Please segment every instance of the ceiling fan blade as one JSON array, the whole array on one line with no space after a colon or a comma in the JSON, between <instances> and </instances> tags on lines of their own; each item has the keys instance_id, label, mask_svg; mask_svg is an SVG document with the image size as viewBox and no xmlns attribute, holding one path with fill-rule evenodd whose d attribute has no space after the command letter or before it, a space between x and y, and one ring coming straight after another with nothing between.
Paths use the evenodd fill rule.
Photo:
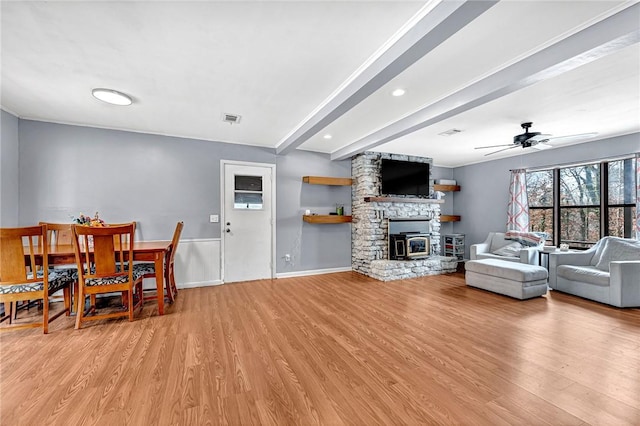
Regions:
<instances>
[{"instance_id":1,"label":"ceiling fan blade","mask_svg":"<svg viewBox=\"0 0 640 426\"><path fill-rule=\"evenodd\" d=\"M486 154L484 155L487 156L491 155L507 150L511 149L522 146L520 145L513 145L506 148L499 150Z\"/></svg>"},{"instance_id":2,"label":"ceiling fan blade","mask_svg":"<svg viewBox=\"0 0 640 426\"><path fill-rule=\"evenodd\" d=\"M551 137L552 139L552 135L548 134L540 134L527 139L527 141L536 142L542 142L550 139Z\"/></svg>"},{"instance_id":3,"label":"ceiling fan blade","mask_svg":"<svg viewBox=\"0 0 640 426\"><path fill-rule=\"evenodd\" d=\"M480 149L493 148L509 146L515 145L513 146L518 146L520 145L508 144L503 144L499 145L485 146L480 147L476 147L473 149Z\"/></svg>"},{"instance_id":4,"label":"ceiling fan blade","mask_svg":"<svg viewBox=\"0 0 640 426\"><path fill-rule=\"evenodd\" d=\"M565 142L573 140L582 139L586 139L597 135L597 132L590 132L592 133L576 134L572 135L556 136L545 135L546 136L550 136L539 141L542 142L546 142L550 141L557 142Z\"/></svg>"}]
</instances>

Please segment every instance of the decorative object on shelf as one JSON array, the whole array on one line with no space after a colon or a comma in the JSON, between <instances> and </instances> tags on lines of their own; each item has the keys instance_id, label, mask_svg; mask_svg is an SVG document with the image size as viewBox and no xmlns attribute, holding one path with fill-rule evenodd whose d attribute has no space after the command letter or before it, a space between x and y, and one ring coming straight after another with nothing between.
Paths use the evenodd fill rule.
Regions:
<instances>
[{"instance_id":1,"label":"decorative object on shelf","mask_svg":"<svg viewBox=\"0 0 640 426\"><path fill-rule=\"evenodd\" d=\"M310 209L306 209L305 211L305 215L311 215L311 211Z\"/></svg>"},{"instance_id":2,"label":"decorative object on shelf","mask_svg":"<svg viewBox=\"0 0 640 426\"><path fill-rule=\"evenodd\" d=\"M80 213L79 217L72 217L73 222L83 226L102 227L106 226L105 222L99 217L99 213L97 211L93 218L83 215L83 213Z\"/></svg>"},{"instance_id":3,"label":"decorative object on shelf","mask_svg":"<svg viewBox=\"0 0 640 426\"><path fill-rule=\"evenodd\" d=\"M344 205L342 204L336 204L336 214L340 216L343 216L344 214Z\"/></svg>"}]
</instances>

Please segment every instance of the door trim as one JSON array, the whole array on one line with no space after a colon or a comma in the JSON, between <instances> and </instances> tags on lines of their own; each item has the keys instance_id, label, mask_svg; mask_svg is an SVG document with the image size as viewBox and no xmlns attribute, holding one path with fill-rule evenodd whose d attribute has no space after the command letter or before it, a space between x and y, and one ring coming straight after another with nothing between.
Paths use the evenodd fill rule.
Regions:
<instances>
[{"instance_id":1,"label":"door trim","mask_svg":"<svg viewBox=\"0 0 640 426\"><path fill-rule=\"evenodd\" d=\"M271 253L271 279L276 278L276 185L276 164L268 163L252 162L220 159L220 238L221 242L220 259L220 278L223 284L225 280L225 239L224 224L226 223L225 212L225 169L226 165L250 166L256 167L271 168L271 240L272 244Z\"/></svg>"}]
</instances>

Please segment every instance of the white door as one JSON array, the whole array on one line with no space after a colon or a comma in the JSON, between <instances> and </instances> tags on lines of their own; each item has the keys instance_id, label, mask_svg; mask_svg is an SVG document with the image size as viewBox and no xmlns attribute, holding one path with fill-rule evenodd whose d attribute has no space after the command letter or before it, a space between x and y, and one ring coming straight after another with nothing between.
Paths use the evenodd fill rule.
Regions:
<instances>
[{"instance_id":1,"label":"white door","mask_svg":"<svg viewBox=\"0 0 640 426\"><path fill-rule=\"evenodd\" d=\"M223 196L222 239L223 245L223 279L225 283L250 280L273 278L275 226L274 222L275 210L274 198L275 192L273 178L275 165L258 165L227 162L222 160L223 180L222 186Z\"/></svg>"}]
</instances>

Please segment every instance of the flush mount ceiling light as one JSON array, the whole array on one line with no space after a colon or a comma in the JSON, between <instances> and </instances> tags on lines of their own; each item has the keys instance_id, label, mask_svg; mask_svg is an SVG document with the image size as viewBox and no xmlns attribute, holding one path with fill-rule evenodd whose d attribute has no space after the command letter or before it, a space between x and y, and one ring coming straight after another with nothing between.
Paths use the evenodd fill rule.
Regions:
<instances>
[{"instance_id":1,"label":"flush mount ceiling light","mask_svg":"<svg viewBox=\"0 0 640 426\"><path fill-rule=\"evenodd\" d=\"M132 98L129 96L116 90L103 88L97 88L92 90L92 95L96 98L104 102L115 105L123 106L127 106L132 104Z\"/></svg>"},{"instance_id":2,"label":"flush mount ceiling light","mask_svg":"<svg viewBox=\"0 0 640 426\"><path fill-rule=\"evenodd\" d=\"M330 134L326 134L322 137L325 139L331 139L332 137L332 135Z\"/></svg>"},{"instance_id":3,"label":"flush mount ceiling light","mask_svg":"<svg viewBox=\"0 0 640 426\"><path fill-rule=\"evenodd\" d=\"M396 89L390 94L395 97L403 96L405 94L405 90L400 88Z\"/></svg>"}]
</instances>

